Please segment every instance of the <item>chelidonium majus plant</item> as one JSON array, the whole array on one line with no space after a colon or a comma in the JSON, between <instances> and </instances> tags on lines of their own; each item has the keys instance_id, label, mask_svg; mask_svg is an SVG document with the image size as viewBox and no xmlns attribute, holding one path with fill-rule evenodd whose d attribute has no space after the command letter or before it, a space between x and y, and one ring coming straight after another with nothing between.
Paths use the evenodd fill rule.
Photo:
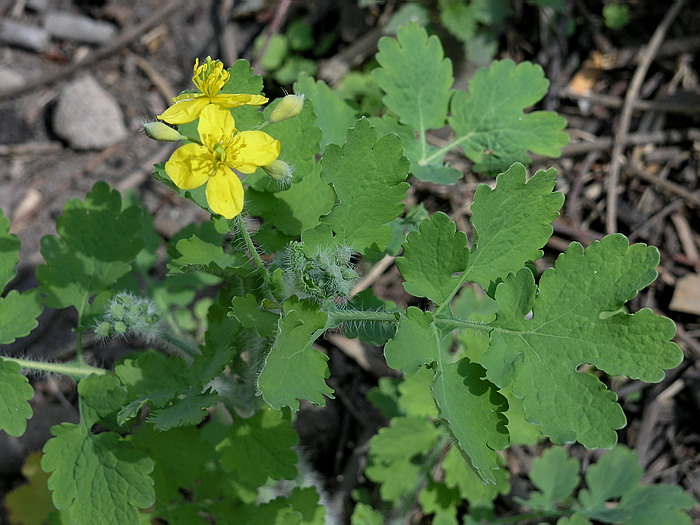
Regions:
<instances>
[{"instance_id":1,"label":"chelidonium majus plant","mask_svg":"<svg viewBox=\"0 0 700 525\"><path fill-rule=\"evenodd\" d=\"M645 309L629 314L623 306L656 278L659 251L616 233L586 247L575 242L539 277L528 263L540 258L562 204L554 169L526 173L530 152L556 157L567 140L564 119L549 111L523 112L544 96L549 85L538 65L501 60L474 74L467 91L453 89L452 67L437 38L412 23L380 41L374 78L386 105L379 116L361 117L329 86L302 74L292 94L270 103L246 60L238 60L230 69L210 58L194 64L193 85L144 130L150 139L182 142L169 159L154 167L154 177L212 215L209 222L187 226L167 242L154 231L148 210L132 195L123 196L103 182L97 183L84 200L69 200L57 222L57 234L41 241L45 263L37 269L39 290L5 293L0 303L0 343L8 344L34 330L43 307L73 309L76 321L76 358L61 364L7 356L0 357L0 427L13 436L24 434L34 390L21 370L43 370L67 375L76 381L81 421L54 426L35 473L24 493L11 492L5 504L16 513L25 494L52 493L37 511L51 523L124 525L157 519L166 523L332 523L337 513L300 456L292 423L302 400L320 406L333 397L326 354L313 344L331 329L382 348L387 365L402 374L403 380L383 378L369 396L391 421L370 442L367 478L380 486L375 510L365 500L357 503L352 523L402 522L415 504L442 523L455 523L464 510L481 521L493 518L493 500L510 489L500 452L512 444L548 440L557 445L577 442L588 448L613 448L626 417L597 372L656 382L682 361L672 321ZM539 491L523 503L543 518L560 519L560 523L634 522L649 500L675 523L690 523L684 511L693 501L676 486L639 487L637 473L617 492L604 490L598 481L615 468L613 458L585 474L588 488L572 496L579 482L578 463L555 446L534 466L530 477ZM463 175L443 161L447 152L457 149L473 162L474 172L496 177L494 186L480 185L471 203L471 242L447 215L403 206L410 178L451 185ZM412 301L406 309L355 288L365 267L393 255ZM147 346L104 368L89 364L83 344L85 333L119 342L138 341ZM7 248L0 260L0 283L5 288L14 276L20 245L2 214L0 237ZM453 139L439 148L426 142L426 132L449 125ZM618 447L610 454L636 473L634 454ZM542 480L555 475L565 480L558 489ZM166 242L168 259L160 261L155 250ZM274 491L281 480L295 480L282 491ZM605 502L622 497L614 513Z\"/></svg>"}]
</instances>

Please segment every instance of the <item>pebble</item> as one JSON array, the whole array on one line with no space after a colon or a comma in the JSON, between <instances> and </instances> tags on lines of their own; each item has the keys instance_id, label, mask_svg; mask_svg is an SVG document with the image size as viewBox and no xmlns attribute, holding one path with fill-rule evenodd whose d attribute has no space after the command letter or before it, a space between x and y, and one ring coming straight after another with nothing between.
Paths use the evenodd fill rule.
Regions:
<instances>
[{"instance_id":1,"label":"pebble","mask_svg":"<svg viewBox=\"0 0 700 525\"><path fill-rule=\"evenodd\" d=\"M58 38L93 44L101 44L106 42L113 38L116 33L116 28L111 24L86 17L69 13L57 12L50 12L46 15L45 24L45 28L53 37Z\"/></svg>"},{"instance_id":2,"label":"pebble","mask_svg":"<svg viewBox=\"0 0 700 525\"><path fill-rule=\"evenodd\" d=\"M88 75L77 79L64 88L59 98L53 120L53 127L56 134L67 142L72 148L80 150L103 149L118 143L126 137L128 132L124 123L123 113L115 99L99 85L93 77Z\"/></svg>"}]
</instances>

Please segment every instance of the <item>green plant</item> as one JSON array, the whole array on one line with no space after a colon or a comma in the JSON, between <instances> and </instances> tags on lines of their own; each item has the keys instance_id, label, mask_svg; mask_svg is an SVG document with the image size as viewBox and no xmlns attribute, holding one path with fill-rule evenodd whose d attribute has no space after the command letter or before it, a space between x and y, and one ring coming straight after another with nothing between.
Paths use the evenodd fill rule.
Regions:
<instances>
[{"instance_id":1,"label":"green plant","mask_svg":"<svg viewBox=\"0 0 700 525\"><path fill-rule=\"evenodd\" d=\"M396 407L384 402L393 421L373 439L367 475L379 483L394 519L402 519L417 492L424 511L454 517L453 501L468 500L471 514L507 490L507 476L498 453L511 443L548 437L555 445L577 441L588 447L612 447L625 416L596 370L655 382L681 361L672 322L645 309L630 315L623 306L655 278L659 251L613 234L585 249L575 242L538 281L529 263L540 257L562 203L553 168L527 176L528 151L557 156L566 139L564 119L550 112L522 112L545 94L548 84L539 66L500 61L477 73L466 92L452 90L451 68L438 40L413 23L381 41L375 78L384 95L384 115L355 121L355 110L325 84L303 76L295 87L307 100L284 118L271 118L282 99L260 111L262 80L241 60L226 72L212 59L194 71L202 93L187 93L167 115L197 114L200 122L181 120L177 132L188 140L168 162L155 166L154 177L208 212L214 204L232 219L213 214L210 222L186 227L167 243L167 276L156 279L160 238L153 229L148 211L131 196L122 197L105 183L97 183L84 200L69 200L57 222L57 234L41 241L45 264L38 268L39 291L9 292L0 303L0 344L30 333L43 306L72 309L76 316L76 358L64 364L5 356L0 359L0 427L15 436L24 433L33 391L21 369L67 374L77 381L80 423L55 425L41 460L42 475L5 503L15 516L28 497L35 497L37 522L122 525L157 519L170 523L321 524L326 511L298 456L292 421L302 399L321 406L332 396L326 355L311 345L331 328L382 345L389 366L406 374L400 385L383 380L374 400L400 398ZM452 183L462 175L442 162L445 154L458 146L482 173L499 173L494 188L479 186L471 208L472 244L447 215L415 208L402 217L409 172L428 181ZM408 232L398 264L408 292L426 307L397 308L366 292L355 302L350 300L360 257L370 261L397 250ZM108 369L87 364L82 336L90 330L104 338L145 337L152 348L130 354ZM0 215L0 283L5 288L14 275L20 245ZM254 235L236 206L243 190L231 166L245 173L245 212L264 221ZM568 509L585 514L614 493L595 493L589 479L589 493ZM441 149L428 144L426 133L448 122L456 137ZM273 157L294 167L292 184L279 184L269 163ZM530 506L560 502L539 482L536 469L532 479L542 492ZM378 519L375 510L359 504L353 523ZM431 477L438 464L445 474L445 483ZM687 500L678 495L674 508L686 508ZM295 480L282 492L280 480ZM196 301L197 290L211 295Z\"/></svg>"}]
</instances>

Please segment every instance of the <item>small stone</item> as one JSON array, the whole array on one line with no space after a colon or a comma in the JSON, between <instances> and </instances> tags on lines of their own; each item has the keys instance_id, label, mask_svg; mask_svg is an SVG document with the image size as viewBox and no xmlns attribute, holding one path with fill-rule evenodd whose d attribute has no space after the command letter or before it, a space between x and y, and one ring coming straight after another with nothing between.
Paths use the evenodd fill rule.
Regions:
<instances>
[{"instance_id":1,"label":"small stone","mask_svg":"<svg viewBox=\"0 0 700 525\"><path fill-rule=\"evenodd\" d=\"M53 121L53 127L56 134L67 142L72 147L79 150L102 149L113 145L124 139L128 133L125 126L122 112L114 97L104 90L92 76L84 76L72 82L64 88L58 101Z\"/></svg>"},{"instance_id":2,"label":"small stone","mask_svg":"<svg viewBox=\"0 0 700 525\"><path fill-rule=\"evenodd\" d=\"M95 20L85 16L68 13L58 12L49 12L46 17L45 22L45 28L53 37L58 38L93 44L102 44L112 39L117 32L115 26L106 22Z\"/></svg>"},{"instance_id":3,"label":"small stone","mask_svg":"<svg viewBox=\"0 0 700 525\"><path fill-rule=\"evenodd\" d=\"M24 84L24 80L21 74L11 69L7 68L0 68L0 85L4 89L10 89L18 87Z\"/></svg>"}]
</instances>

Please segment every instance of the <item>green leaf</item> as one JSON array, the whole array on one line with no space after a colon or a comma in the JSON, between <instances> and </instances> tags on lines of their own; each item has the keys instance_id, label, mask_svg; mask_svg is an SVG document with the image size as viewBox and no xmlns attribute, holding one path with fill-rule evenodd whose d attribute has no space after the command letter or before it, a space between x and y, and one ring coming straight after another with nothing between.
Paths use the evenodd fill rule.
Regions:
<instances>
[{"instance_id":1,"label":"green leaf","mask_svg":"<svg viewBox=\"0 0 700 525\"><path fill-rule=\"evenodd\" d=\"M586 474L586 484L588 488L581 491L579 495L579 500L583 504L585 511L588 515L597 510L605 510L605 501L617 498L637 487L641 479L643 472L636 453L623 446L617 446L601 458L596 464L591 466Z\"/></svg>"},{"instance_id":2,"label":"green leaf","mask_svg":"<svg viewBox=\"0 0 700 525\"><path fill-rule=\"evenodd\" d=\"M152 426L143 425L131 438L137 448L144 451L154 461L154 469L151 475L154 481L157 503L157 507L169 505L173 501L181 501L183 492L193 490L205 471L206 464L214 459L214 453L213 446L205 440L201 429L194 427L182 427L163 432L154 430ZM158 507L154 512L158 513Z\"/></svg>"},{"instance_id":3,"label":"green leaf","mask_svg":"<svg viewBox=\"0 0 700 525\"><path fill-rule=\"evenodd\" d=\"M74 523L98 523L108 525L136 525L140 522L137 509L151 506L155 500L152 480L148 475L153 469L153 463L150 458L113 432L106 432L95 435L89 433L85 426L64 423L51 429L55 437L46 443L41 464L43 470L52 473L48 484L53 493L53 502L57 509L68 511L70 521Z\"/></svg>"},{"instance_id":4,"label":"green leaf","mask_svg":"<svg viewBox=\"0 0 700 525\"><path fill-rule=\"evenodd\" d=\"M16 290L12 290L4 297L0 298L0 344L9 344L14 342L17 338L26 336L39 325L37 319L42 312L41 300L37 290L32 289L21 293Z\"/></svg>"},{"instance_id":5,"label":"green leaf","mask_svg":"<svg viewBox=\"0 0 700 525\"><path fill-rule=\"evenodd\" d=\"M379 136L394 133L398 135L401 140L404 150L404 154L410 162L410 173L422 181L431 182L438 184L451 185L463 177L462 173L453 168L444 165L443 161L446 151L440 153L439 148L418 141L412 128L398 122L393 116L385 115L381 118L372 117L368 119L372 126L376 128ZM423 160L428 156L432 160L428 163Z\"/></svg>"},{"instance_id":6,"label":"green leaf","mask_svg":"<svg viewBox=\"0 0 700 525\"><path fill-rule=\"evenodd\" d=\"M473 507L492 507L494 501L499 493L504 494L509 491L508 472L502 468L493 472L496 478L496 484L486 484L479 475L465 460L463 455L456 446L452 446L447 453L442 463L442 467L445 472L445 484L450 487L454 487L458 489L462 498L466 499Z\"/></svg>"},{"instance_id":7,"label":"green leaf","mask_svg":"<svg viewBox=\"0 0 700 525\"><path fill-rule=\"evenodd\" d=\"M422 365L431 363L439 357L439 339L437 330L433 323L433 318L431 312L425 312L415 307L409 307L405 316L400 319L394 338L388 341L384 348L384 352L387 363L390 367L410 374L414 372Z\"/></svg>"},{"instance_id":8,"label":"green leaf","mask_svg":"<svg viewBox=\"0 0 700 525\"><path fill-rule=\"evenodd\" d=\"M28 335L38 324L37 319L42 311L39 295L36 290L29 290L22 293L12 289L4 298L0 296L0 344L11 344L16 338ZM19 260L20 242L17 236L9 233L10 222L0 208L0 295L9 282L16 276L16 266Z\"/></svg>"},{"instance_id":9,"label":"green leaf","mask_svg":"<svg viewBox=\"0 0 700 525\"><path fill-rule=\"evenodd\" d=\"M306 101L300 114L292 118L268 125L265 129L266 133L279 140L281 144L280 158L292 166L295 171L295 178L303 178L313 170L316 163L315 157L319 150L319 142L322 136L321 131L316 125L316 119L312 103ZM264 115L267 119L272 112L282 99L278 99L264 109ZM270 180L269 176L265 175L266 179Z\"/></svg>"},{"instance_id":10,"label":"green leaf","mask_svg":"<svg viewBox=\"0 0 700 525\"><path fill-rule=\"evenodd\" d=\"M4 215L4 211L0 208L0 291L2 291L16 275L16 266L19 261L20 242L17 235L9 233L10 225L10 220Z\"/></svg>"},{"instance_id":11,"label":"green leaf","mask_svg":"<svg viewBox=\"0 0 700 525\"><path fill-rule=\"evenodd\" d=\"M541 457L533 460L530 475L531 482L541 491L532 493L529 501L523 502L530 507L542 510L556 510L556 504L564 502L573 492L579 483L579 462L573 458L569 458L564 448L555 446L544 451Z\"/></svg>"},{"instance_id":12,"label":"green leaf","mask_svg":"<svg viewBox=\"0 0 700 525\"><path fill-rule=\"evenodd\" d=\"M115 414L125 403L127 399L127 391L121 384L118 378L112 375L98 375L94 374L78 382L78 391L81 401L80 410L82 419L88 427L107 416Z\"/></svg>"},{"instance_id":13,"label":"green leaf","mask_svg":"<svg viewBox=\"0 0 700 525\"><path fill-rule=\"evenodd\" d=\"M363 341L376 346L383 346L395 333L396 327L395 323L389 322L378 322L374 321L365 323L344 323L343 328L345 336L349 338L359 338ZM371 288L369 288L357 294L352 297L352 307L357 310L379 312L393 312L397 311L397 305L392 301L380 299L376 296Z\"/></svg>"},{"instance_id":14,"label":"green leaf","mask_svg":"<svg viewBox=\"0 0 700 525\"><path fill-rule=\"evenodd\" d=\"M650 486L641 486L634 491L623 496L620 502L619 508L627 512L627 516L623 523L627 525L656 525L660 523L667 525L689 525L693 522L690 516L682 510L692 509L696 502L690 494L684 492L680 486L674 485L655 484Z\"/></svg>"},{"instance_id":15,"label":"green leaf","mask_svg":"<svg viewBox=\"0 0 700 525\"><path fill-rule=\"evenodd\" d=\"M220 92L223 94L261 94L263 87L263 80L261 75L254 74L249 62L244 59L238 59L229 70L230 75L230 79L222 88Z\"/></svg>"},{"instance_id":16,"label":"green leaf","mask_svg":"<svg viewBox=\"0 0 700 525\"><path fill-rule=\"evenodd\" d=\"M34 391L27 378L20 373L21 368L19 364L4 360L0 357L0 429L15 437L23 435L26 429L26 421L32 417L32 408L28 402L34 395Z\"/></svg>"},{"instance_id":17,"label":"green leaf","mask_svg":"<svg viewBox=\"0 0 700 525\"><path fill-rule=\"evenodd\" d=\"M362 503L357 503L354 508L351 518L351 525L384 525L385 523L384 519L381 513L374 509L369 505Z\"/></svg>"},{"instance_id":18,"label":"green leaf","mask_svg":"<svg viewBox=\"0 0 700 525\"><path fill-rule=\"evenodd\" d=\"M485 379L486 372L480 364L470 362L466 357L455 363L441 363L435 376L432 389L440 418L445 421L460 450L468 457L471 464L486 482L496 485L496 475L492 472L499 469L496 451L504 449L509 444L509 436L506 426L507 420L504 414L508 407L506 399L499 393L494 385Z\"/></svg>"},{"instance_id":19,"label":"green leaf","mask_svg":"<svg viewBox=\"0 0 700 525\"><path fill-rule=\"evenodd\" d=\"M682 510L692 508L696 501L678 486L658 484L646 486L638 486L643 470L639 465L636 453L623 446L618 446L605 455L594 465L590 467L586 475L587 490L581 490L579 497L582 507L577 510L589 518L609 523L619 522L630 525L654 525L658 523L673 525L691 525L691 518ZM619 504L615 506L609 505L609 500L620 498Z\"/></svg>"},{"instance_id":20,"label":"green leaf","mask_svg":"<svg viewBox=\"0 0 700 525\"><path fill-rule=\"evenodd\" d=\"M568 517L562 517L557 521L557 525L593 525L592 522L587 519L584 515L577 512L572 515Z\"/></svg>"},{"instance_id":21,"label":"green leaf","mask_svg":"<svg viewBox=\"0 0 700 525\"><path fill-rule=\"evenodd\" d=\"M409 417L397 417L392 420L389 427L383 428L370 440L370 451L371 465L365 469L365 475L374 482L381 483L380 492L381 498L386 501L395 501L414 490L419 482L421 468L419 463L412 461L415 457L425 454L433 447L438 436L438 432L432 423L423 418Z\"/></svg>"},{"instance_id":22,"label":"green leaf","mask_svg":"<svg viewBox=\"0 0 700 525\"><path fill-rule=\"evenodd\" d=\"M45 236L41 242L41 252L47 264L39 266L36 273L47 305L54 308L66 308L73 305L81 318L91 296L108 288L131 269L131 264L143 246L141 215L142 211L139 206L131 206L123 210L120 194L103 182L97 182L84 202L74 198L66 203L63 214L57 221L58 236Z\"/></svg>"},{"instance_id":23,"label":"green leaf","mask_svg":"<svg viewBox=\"0 0 700 525\"><path fill-rule=\"evenodd\" d=\"M381 67L374 71L373 75L379 86L386 94L383 100L386 106L400 118L401 122L410 126L423 137L426 130L442 127L445 122L453 81L451 61L445 58L441 44L438 38L434 36L429 37L424 29L414 22L398 30L396 39L384 37L378 43L379 52L375 57Z\"/></svg>"},{"instance_id":24,"label":"green leaf","mask_svg":"<svg viewBox=\"0 0 700 525\"><path fill-rule=\"evenodd\" d=\"M325 182L321 180L320 169L318 165L300 181L293 183L288 190L276 192L259 192L251 189L247 193L251 214L263 217L267 225L272 225L284 234L294 237L298 236L305 230L317 225L321 216L327 214L333 207L335 203L335 194L332 188Z\"/></svg>"},{"instance_id":25,"label":"green leaf","mask_svg":"<svg viewBox=\"0 0 700 525\"><path fill-rule=\"evenodd\" d=\"M664 377L663 370L678 366L683 354L671 340L675 333L674 322L644 309L634 314L618 312L624 304L655 279L659 257L657 249L640 244L630 246L624 236L616 234L595 242L585 251L579 243L573 243L557 260L554 268L545 272L541 279L538 293L531 271L525 268L511 275L496 289L495 298L499 304L499 312L491 336L491 346L482 361L489 379L502 388L512 383L513 393L524 400L525 415L529 421L541 425L541 431L555 443L578 441L588 448L611 447L617 441L615 430L625 425L625 417L614 396L594 375L576 371L581 364L590 364L611 375L623 375L649 382L658 382ZM532 308L532 319L525 317Z\"/></svg>"},{"instance_id":26,"label":"green leaf","mask_svg":"<svg viewBox=\"0 0 700 525\"><path fill-rule=\"evenodd\" d=\"M475 231L475 240L466 280L477 283L488 289L489 283L521 269L526 262L539 259L543 253L540 249L546 244L553 231L551 223L558 215L564 200L563 194L552 191L556 183L556 172L553 168L546 171L538 170L528 181L524 165L516 163L497 177L495 190L486 185L480 185L474 195L471 223Z\"/></svg>"},{"instance_id":27,"label":"green leaf","mask_svg":"<svg viewBox=\"0 0 700 525\"><path fill-rule=\"evenodd\" d=\"M222 465L225 470L234 474L238 480L250 487L260 487L270 478L277 480L284 479L294 479L297 475L298 456L293 447L298 444L298 437L288 417L285 417L281 411L267 409L263 409L250 419L237 419L225 437L216 447Z\"/></svg>"},{"instance_id":28,"label":"green leaf","mask_svg":"<svg viewBox=\"0 0 700 525\"><path fill-rule=\"evenodd\" d=\"M193 271L204 271L219 275L226 269L242 265L242 258L230 253L226 253L220 243L213 243L194 235L186 239L180 239L176 244L176 249L180 256L173 258L169 261L168 268L171 273L190 273Z\"/></svg>"},{"instance_id":29,"label":"green leaf","mask_svg":"<svg viewBox=\"0 0 700 525\"><path fill-rule=\"evenodd\" d=\"M456 518L457 512L457 508L461 503L460 493L457 489L449 487L443 483L439 483L429 480L427 486L420 493L418 497L421 507L426 514L435 514L432 524L451 525L459 525Z\"/></svg>"},{"instance_id":30,"label":"green leaf","mask_svg":"<svg viewBox=\"0 0 700 525\"><path fill-rule=\"evenodd\" d=\"M294 86L294 93L305 95L312 103L315 111L316 119L316 124L322 133L320 145L322 151L330 144L343 145L347 130L354 124L356 117L355 112L338 94L335 90L331 90L323 81L319 80L314 82L313 78L302 72Z\"/></svg>"},{"instance_id":31,"label":"green leaf","mask_svg":"<svg viewBox=\"0 0 700 525\"><path fill-rule=\"evenodd\" d=\"M400 394L399 405L403 413L409 416L426 417L432 419L437 419L437 409L434 400L431 394L431 387L434 376L433 370L425 367L420 367L415 374L405 376L403 380L398 386L398 390Z\"/></svg>"},{"instance_id":32,"label":"green leaf","mask_svg":"<svg viewBox=\"0 0 700 525\"><path fill-rule=\"evenodd\" d=\"M530 163L527 151L553 157L559 156L561 149L568 141L567 135L562 131L566 124L566 120L553 112L539 111L523 114L524 108L534 105L546 94L549 84L540 66L525 62L518 65L509 60L494 61L489 68L478 71L469 82L469 95L463 91L456 92L452 98L450 124L457 135L452 145L461 147L468 158L475 162L474 170L478 172L498 172L506 169L514 162Z\"/></svg>"},{"instance_id":33,"label":"green leaf","mask_svg":"<svg viewBox=\"0 0 700 525\"><path fill-rule=\"evenodd\" d=\"M305 399L322 407L325 403L324 395L332 398L333 391L324 381L329 375L327 363L328 356L312 348L312 344L325 329L328 316L319 309L318 305L305 301L288 300L284 305L285 315L279 320L277 337L265 360L262 370L258 378L258 386L265 401L272 407L278 409L287 406L297 411L299 407L299 399Z\"/></svg>"},{"instance_id":34,"label":"green leaf","mask_svg":"<svg viewBox=\"0 0 700 525\"><path fill-rule=\"evenodd\" d=\"M403 246L404 256L397 259L396 264L405 280L404 287L408 293L417 297L426 297L439 305L449 300L463 280L458 274L464 271L469 262L469 252L466 235L462 232L456 232L456 226L446 214L438 212L431 219L423 221L418 231L410 234Z\"/></svg>"},{"instance_id":35,"label":"green leaf","mask_svg":"<svg viewBox=\"0 0 700 525\"><path fill-rule=\"evenodd\" d=\"M210 392L198 393L193 390L188 393L185 397L174 400L170 405L153 411L147 420L153 424L155 429L161 431L166 431L176 427L192 425L197 425L206 417L208 408L216 404L220 399L218 395Z\"/></svg>"},{"instance_id":36,"label":"green leaf","mask_svg":"<svg viewBox=\"0 0 700 525\"><path fill-rule=\"evenodd\" d=\"M336 236L336 243L345 244L362 253L369 249L383 251L391 239L392 233L387 223L399 216L404 208L401 202L409 185L405 182L409 162L403 157L400 141L395 135L385 135L377 140L377 134L366 119L361 119L348 132L346 141L342 148L333 144L328 146L322 161L322 179L334 188L339 202L322 221L330 226Z\"/></svg>"},{"instance_id":37,"label":"green leaf","mask_svg":"<svg viewBox=\"0 0 700 525\"><path fill-rule=\"evenodd\" d=\"M260 308L258 301L253 294L248 294L244 297L233 297L229 314L230 317L234 317L246 328L255 329L262 337L270 337L274 335L280 316L272 312Z\"/></svg>"}]
</instances>

